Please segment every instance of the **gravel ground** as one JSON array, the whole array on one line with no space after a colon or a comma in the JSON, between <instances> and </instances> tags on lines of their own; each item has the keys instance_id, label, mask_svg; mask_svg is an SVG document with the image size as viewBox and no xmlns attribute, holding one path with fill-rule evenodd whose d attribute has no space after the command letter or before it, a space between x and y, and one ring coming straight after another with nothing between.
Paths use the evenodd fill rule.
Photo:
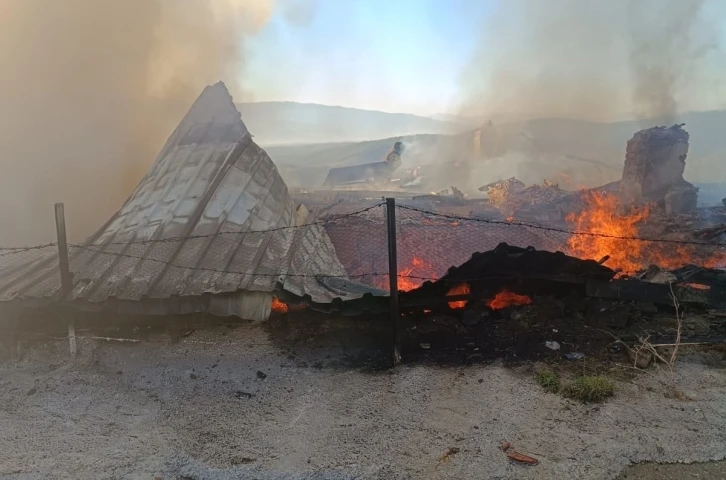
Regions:
<instances>
[{"instance_id":1,"label":"gravel ground","mask_svg":"<svg viewBox=\"0 0 726 480\"><path fill-rule=\"evenodd\" d=\"M699 354L683 358L678 366L679 386L689 400L667 398L659 374L622 375L615 399L601 405L581 405L542 391L533 380L534 365L507 366L498 364L464 366L406 365L393 372L377 371L344 361L349 351L344 347L280 346L262 326L246 326L234 329L216 328L194 333L173 346L165 336L148 336L138 343L120 344L82 340L80 357L69 362L63 341L34 347L17 363L0 365L0 479L152 479L156 475L166 479L434 479L490 478L495 479L575 478L612 479L624 474L631 464L645 462L705 462L726 459L726 371L721 353ZM510 463L498 446L505 439L518 451L536 457L540 464L528 467ZM652 466L640 465L629 471L627 478L669 478L638 475ZM722 468L722 464L709 464L703 468Z\"/></svg>"}]
</instances>

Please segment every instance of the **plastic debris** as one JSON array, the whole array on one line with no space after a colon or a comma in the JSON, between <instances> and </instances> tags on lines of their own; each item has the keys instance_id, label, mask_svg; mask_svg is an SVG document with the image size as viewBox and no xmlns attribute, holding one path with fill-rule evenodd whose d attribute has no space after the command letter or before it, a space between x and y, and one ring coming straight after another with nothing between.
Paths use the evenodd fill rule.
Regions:
<instances>
[{"instance_id":1,"label":"plastic debris","mask_svg":"<svg viewBox=\"0 0 726 480\"><path fill-rule=\"evenodd\" d=\"M556 351L560 349L560 345L558 342L554 341L546 341L545 344L546 347L552 350Z\"/></svg>"},{"instance_id":2,"label":"plastic debris","mask_svg":"<svg viewBox=\"0 0 726 480\"><path fill-rule=\"evenodd\" d=\"M579 360L584 358L586 356L583 354L578 352L574 352L572 353L568 353L564 355L566 359L571 360Z\"/></svg>"}]
</instances>

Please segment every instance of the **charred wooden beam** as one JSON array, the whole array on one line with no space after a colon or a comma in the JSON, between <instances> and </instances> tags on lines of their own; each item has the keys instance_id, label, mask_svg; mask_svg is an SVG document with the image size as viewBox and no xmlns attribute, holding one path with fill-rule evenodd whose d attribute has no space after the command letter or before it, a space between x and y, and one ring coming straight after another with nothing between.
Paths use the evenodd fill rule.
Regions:
<instances>
[{"instance_id":1,"label":"charred wooden beam","mask_svg":"<svg viewBox=\"0 0 726 480\"><path fill-rule=\"evenodd\" d=\"M667 284L650 283L632 279L614 280L608 282L593 280L588 280L586 284L586 296L591 297L628 300L650 302L665 305L672 305L671 286ZM726 301L723 297L723 293L712 288L706 289L693 288L685 286L673 285L673 292L680 303L692 303L711 306L717 308L726 309Z\"/></svg>"}]
</instances>

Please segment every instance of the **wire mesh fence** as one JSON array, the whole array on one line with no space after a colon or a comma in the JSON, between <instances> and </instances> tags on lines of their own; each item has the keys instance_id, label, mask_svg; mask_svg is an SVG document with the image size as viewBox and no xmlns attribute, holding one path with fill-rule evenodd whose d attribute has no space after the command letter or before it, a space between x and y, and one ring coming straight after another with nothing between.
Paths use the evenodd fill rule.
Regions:
<instances>
[{"instance_id":1,"label":"wire mesh fence","mask_svg":"<svg viewBox=\"0 0 726 480\"><path fill-rule=\"evenodd\" d=\"M127 238L117 235L108 239L100 238L90 243L69 245L71 272L87 300L102 300L108 297L174 296L243 290L271 291L278 286L299 294L321 285L331 291L358 288L381 296L389 293L389 259L386 203L379 202L342 214L327 214L302 225L282 226L260 231L241 227L236 231L216 231L190 236L137 238L132 231ZM726 244L669 238L656 239L613 235L606 232L569 230L545 225L453 215L398 204L395 208L398 288L405 291L414 289L427 280L438 280L451 268L469 260L473 253L491 250L501 243L564 253L598 261L627 273L653 263L665 268L676 268L689 263L710 267L726 268ZM58 246L54 243L28 247L0 247L0 281L5 292L38 291L58 281Z\"/></svg>"},{"instance_id":2,"label":"wire mesh fence","mask_svg":"<svg viewBox=\"0 0 726 480\"><path fill-rule=\"evenodd\" d=\"M389 284L388 233L386 223L386 204L378 203L372 208L350 215L327 219L325 223L325 229L335 248L335 252L349 275L357 281L389 293Z\"/></svg>"},{"instance_id":3,"label":"wire mesh fence","mask_svg":"<svg viewBox=\"0 0 726 480\"><path fill-rule=\"evenodd\" d=\"M579 258L598 261L624 274L632 274L653 264L669 270L691 264L711 268L726 268L726 243L700 241L687 238L651 238L617 235L607 232L607 225L602 225L600 229L582 231L513 220L494 220L435 212L405 205L397 205L399 268L403 289L415 288L426 280L435 280L443 276L450 267L457 266L468 260L473 253L491 250L501 243L521 247L533 247L538 250L557 251Z\"/></svg>"}]
</instances>

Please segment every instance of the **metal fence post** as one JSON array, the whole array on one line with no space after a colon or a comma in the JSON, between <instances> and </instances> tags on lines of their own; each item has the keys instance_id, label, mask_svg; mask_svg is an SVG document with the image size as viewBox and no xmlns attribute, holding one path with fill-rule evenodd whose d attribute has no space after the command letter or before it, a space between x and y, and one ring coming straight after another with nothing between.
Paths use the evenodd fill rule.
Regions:
<instances>
[{"instance_id":1,"label":"metal fence post","mask_svg":"<svg viewBox=\"0 0 726 480\"><path fill-rule=\"evenodd\" d=\"M397 266L397 253L395 203L395 198L386 198L387 216L387 230L388 250L390 301L390 318L392 327L393 339L393 361L394 367L399 364L401 360L400 349L400 317L398 291Z\"/></svg>"},{"instance_id":2,"label":"metal fence post","mask_svg":"<svg viewBox=\"0 0 726 480\"><path fill-rule=\"evenodd\" d=\"M69 259L65 220L63 203L55 203L55 216L57 236L57 242L59 257L59 264L61 283L61 300L65 300L72 291L72 278L69 266ZM69 346L71 355L75 355L77 351L74 321L72 313L67 312Z\"/></svg>"}]
</instances>

